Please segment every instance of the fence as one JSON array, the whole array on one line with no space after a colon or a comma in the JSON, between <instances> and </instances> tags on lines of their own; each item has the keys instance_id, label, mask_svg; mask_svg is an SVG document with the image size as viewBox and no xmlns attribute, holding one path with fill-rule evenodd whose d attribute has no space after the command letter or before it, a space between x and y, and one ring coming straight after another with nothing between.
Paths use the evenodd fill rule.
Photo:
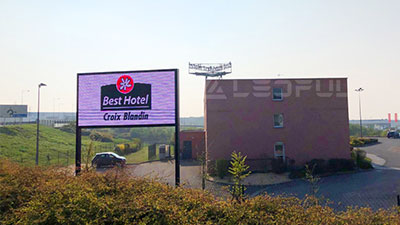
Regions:
<instances>
[{"instance_id":1,"label":"fence","mask_svg":"<svg viewBox=\"0 0 400 225\"><path fill-rule=\"evenodd\" d=\"M67 124L73 122L75 122L75 120L40 120L40 125L42 125L54 127L55 124ZM36 124L36 121L20 121L14 120L16 121L2 121L1 125L11 125L28 124Z\"/></svg>"}]
</instances>

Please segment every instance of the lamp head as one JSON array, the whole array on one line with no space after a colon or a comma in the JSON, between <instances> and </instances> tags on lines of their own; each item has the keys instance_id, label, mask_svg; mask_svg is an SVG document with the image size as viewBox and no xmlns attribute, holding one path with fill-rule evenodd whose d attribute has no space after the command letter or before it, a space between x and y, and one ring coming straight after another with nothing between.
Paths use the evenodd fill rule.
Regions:
<instances>
[{"instance_id":1,"label":"lamp head","mask_svg":"<svg viewBox=\"0 0 400 225\"><path fill-rule=\"evenodd\" d=\"M39 88L43 86L48 86L46 84L42 83L40 83L39 86Z\"/></svg>"},{"instance_id":2,"label":"lamp head","mask_svg":"<svg viewBox=\"0 0 400 225\"><path fill-rule=\"evenodd\" d=\"M358 92L364 91L364 89L363 88L359 88L359 89L354 90Z\"/></svg>"}]
</instances>

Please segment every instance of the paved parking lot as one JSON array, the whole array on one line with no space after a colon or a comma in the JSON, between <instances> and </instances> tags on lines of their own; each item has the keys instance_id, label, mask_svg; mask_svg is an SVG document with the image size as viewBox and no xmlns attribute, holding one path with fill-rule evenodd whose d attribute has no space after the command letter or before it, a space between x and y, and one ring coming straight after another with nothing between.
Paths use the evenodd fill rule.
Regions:
<instances>
[{"instance_id":1,"label":"paved parking lot","mask_svg":"<svg viewBox=\"0 0 400 225\"><path fill-rule=\"evenodd\" d=\"M174 160L166 160L164 161L159 161L149 162L133 165L128 165L127 168L132 175L142 177L155 178L164 183L168 183L170 185L175 185L175 165ZM201 187L201 183L200 166L197 162L193 161L182 161L181 164L180 174L181 176L181 183L186 185L190 187Z\"/></svg>"},{"instance_id":2,"label":"paved parking lot","mask_svg":"<svg viewBox=\"0 0 400 225\"><path fill-rule=\"evenodd\" d=\"M382 170L375 170L350 174L337 175L321 178L319 185L320 188L317 196L327 198L335 203L330 206L338 210L342 210L349 206L371 207L372 209L376 210L380 208L390 208L396 205L397 203L396 197L400 190L400 171L396 170ZM296 196L300 198L304 198L306 194L310 194L310 184L303 180L296 180L288 183L264 187L249 187L248 192L249 195L254 196L265 193L273 195Z\"/></svg>"},{"instance_id":3,"label":"paved parking lot","mask_svg":"<svg viewBox=\"0 0 400 225\"><path fill-rule=\"evenodd\" d=\"M374 170L348 174L338 175L321 178L319 185L320 188L317 196L322 196L334 202L331 206L338 210L342 210L349 206L368 206L375 210L382 208L390 208L397 205L397 195L400 194L400 170L396 168L400 168L400 139L393 139L379 138L380 144L378 144L362 148L369 153L376 155L385 160L384 167L378 167ZM310 186L305 180L296 180L288 183L262 187L249 187L247 194L254 196L265 193L276 195L296 196L302 198L310 192Z\"/></svg>"},{"instance_id":4,"label":"paved parking lot","mask_svg":"<svg viewBox=\"0 0 400 225\"><path fill-rule=\"evenodd\" d=\"M175 167L174 160L168 160L163 161L156 161L137 164L129 164L125 167L125 171L129 173L130 175L138 177L143 177L157 180L158 181L172 186L175 185ZM188 188L202 189L201 169L200 164L195 161L190 161L182 160L181 163L180 173L181 181L181 185ZM206 181L206 190L215 195L219 197L228 197L229 194L224 185L220 185L210 181ZM98 173L106 172L110 168L102 168L97 170Z\"/></svg>"},{"instance_id":5,"label":"paved parking lot","mask_svg":"<svg viewBox=\"0 0 400 225\"><path fill-rule=\"evenodd\" d=\"M379 142L379 144L373 145L366 147L360 148L366 151L368 153L373 154L379 157L384 159L386 161L384 165L384 166L389 167L391 167L400 168L400 139L398 139L378 138Z\"/></svg>"}]
</instances>

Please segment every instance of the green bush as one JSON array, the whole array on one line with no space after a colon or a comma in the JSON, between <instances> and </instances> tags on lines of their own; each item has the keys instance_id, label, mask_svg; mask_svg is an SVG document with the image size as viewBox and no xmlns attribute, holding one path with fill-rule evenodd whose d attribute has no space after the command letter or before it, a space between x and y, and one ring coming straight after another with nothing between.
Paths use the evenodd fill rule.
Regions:
<instances>
[{"instance_id":1,"label":"green bush","mask_svg":"<svg viewBox=\"0 0 400 225\"><path fill-rule=\"evenodd\" d=\"M313 168L313 174L317 175L333 173L341 172L352 171L355 169L355 162L351 159L330 159L326 161L322 159L314 159L309 162L305 163L307 164L309 168ZM305 175L305 167L301 167L303 168L295 169L290 171L289 178L294 179L299 178L303 178Z\"/></svg>"},{"instance_id":2,"label":"green bush","mask_svg":"<svg viewBox=\"0 0 400 225\"><path fill-rule=\"evenodd\" d=\"M356 164L358 168L363 169L371 169L373 168L372 164L372 160L366 157L366 152L363 150L357 149L353 149L351 153L351 156L353 160Z\"/></svg>"},{"instance_id":3,"label":"green bush","mask_svg":"<svg viewBox=\"0 0 400 225\"><path fill-rule=\"evenodd\" d=\"M142 146L140 139L135 138L131 143L119 144L116 145L114 149L114 152L120 155L125 155L130 154L136 152L140 150Z\"/></svg>"},{"instance_id":4,"label":"green bush","mask_svg":"<svg viewBox=\"0 0 400 225\"><path fill-rule=\"evenodd\" d=\"M296 170L291 170L289 174L289 178L292 179L296 179L305 177L305 170L303 169L294 169Z\"/></svg>"},{"instance_id":5,"label":"green bush","mask_svg":"<svg viewBox=\"0 0 400 225\"><path fill-rule=\"evenodd\" d=\"M328 168L327 168L329 172L342 172L351 171L355 170L355 164L353 160L351 159L331 159L329 160L328 161Z\"/></svg>"},{"instance_id":6,"label":"green bush","mask_svg":"<svg viewBox=\"0 0 400 225\"><path fill-rule=\"evenodd\" d=\"M323 174L327 172L327 165L325 160L323 159L314 159L309 162L305 163L310 167L308 168L313 168L313 173L316 174Z\"/></svg>"},{"instance_id":7,"label":"green bush","mask_svg":"<svg viewBox=\"0 0 400 225\"><path fill-rule=\"evenodd\" d=\"M246 189L247 188L243 185L242 184L243 180L251 174L250 170L248 172L249 166L245 164L245 159L246 161L247 156L242 156L240 151L239 153L233 152L231 155L231 167L229 167L229 172L232 176L233 177L234 185L231 185L230 190L231 196L232 194L232 199L233 199L239 202L243 201L244 193Z\"/></svg>"},{"instance_id":8,"label":"green bush","mask_svg":"<svg viewBox=\"0 0 400 225\"><path fill-rule=\"evenodd\" d=\"M61 127L57 128L58 129L62 131L75 134L76 132L76 123L74 122L70 122L70 123Z\"/></svg>"},{"instance_id":9,"label":"green bush","mask_svg":"<svg viewBox=\"0 0 400 225\"><path fill-rule=\"evenodd\" d=\"M4 134L13 136L16 135L16 131L8 127L0 127L0 134Z\"/></svg>"},{"instance_id":10,"label":"green bush","mask_svg":"<svg viewBox=\"0 0 400 225\"><path fill-rule=\"evenodd\" d=\"M372 137L385 137L387 132L387 130L378 130L373 128L365 127L364 125L363 130L363 136ZM349 126L350 136L359 136L360 134L360 128L359 124L350 124Z\"/></svg>"},{"instance_id":11,"label":"green bush","mask_svg":"<svg viewBox=\"0 0 400 225\"><path fill-rule=\"evenodd\" d=\"M283 173L287 171L287 167L285 162L281 159L275 159L275 157L272 161L272 172L279 174Z\"/></svg>"},{"instance_id":12,"label":"green bush","mask_svg":"<svg viewBox=\"0 0 400 225\"><path fill-rule=\"evenodd\" d=\"M113 142L113 138L111 134L97 131L92 131L90 135L89 134L90 139L94 141L107 142Z\"/></svg>"},{"instance_id":13,"label":"green bush","mask_svg":"<svg viewBox=\"0 0 400 225\"><path fill-rule=\"evenodd\" d=\"M353 147L361 147L367 145L374 144L378 143L378 139L366 138L355 137L351 136L350 139L350 145Z\"/></svg>"},{"instance_id":14,"label":"green bush","mask_svg":"<svg viewBox=\"0 0 400 225\"><path fill-rule=\"evenodd\" d=\"M358 163L358 167L361 169L371 169L373 168L372 164L372 160L368 158L366 158L364 159L359 161Z\"/></svg>"},{"instance_id":15,"label":"green bush","mask_svg":"<svg viewBox=\"0 0 400 225\"><path fill-rule=\"evenodd\" d=\"M229 163L229 161L224 159L219 159L215 161L216 165L216 174L219 178L223 179L228 173Z\"/></svg>"},{"instance_id":16,"label":"green bush","mask_svg":"<svg viewBox=\"0 0 400 225\"><path fill-rule=\"evenodd\" d=\"M399 209L373 211L369 208L349 208L342 212L336 212L330 207L321 205L312 197L308 197L303 200L293 197L272 197L267 195L259 196L239 202L222 200L200 190L173 187L145 179L132 178L122 170L115 170L105 173L88 172L76 177L67 171L63 172L59 169L45 169L38 167L23 167L1 158L0 169L0 224L147 224L279 224L322 224L326 225L341 224L400 224Z\"/></svg>"}]
</instances>

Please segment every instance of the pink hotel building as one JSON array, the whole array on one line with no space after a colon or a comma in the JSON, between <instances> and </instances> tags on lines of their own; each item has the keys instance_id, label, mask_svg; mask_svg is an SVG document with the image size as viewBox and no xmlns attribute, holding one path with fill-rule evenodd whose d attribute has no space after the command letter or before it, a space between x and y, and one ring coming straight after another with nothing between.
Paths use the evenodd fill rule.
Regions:
<instances>
[{"instance_id":1,"label":"pink hotel building","mask_svg":"<svg viewBox=\"0 0 400 225\"><path fill-rule=\"evenodd\" d=\"M347 78L323 78L319 79L266 79L222 80L207 80L205 94L205 122L207 154L208 160L229 159L232 152L236 151L248 156L246 162L254 169L266 164L261 161L275 158L279 158L300 165L314 159L350 158L348 105L347 90Z\"/></svg>"}]
</instances>

